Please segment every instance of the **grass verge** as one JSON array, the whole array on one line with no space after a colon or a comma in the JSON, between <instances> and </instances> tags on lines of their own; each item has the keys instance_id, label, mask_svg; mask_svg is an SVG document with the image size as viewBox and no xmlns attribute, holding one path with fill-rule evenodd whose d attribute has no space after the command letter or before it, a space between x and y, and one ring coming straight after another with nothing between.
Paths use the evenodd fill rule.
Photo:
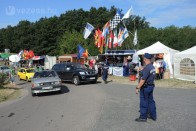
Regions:
<instances>
[{"instance_id":1,"label":"grass verge","mask_svg":"<svg viewBox=\"0 0 196 131\"><path fill-rule=\"evenodd\" d=\"M18 98L21 94L21 93L20 89L16 88L6 87L7 88L0 89L0 103L8 100L12 100Z\"/></svg>"}]
</instances>

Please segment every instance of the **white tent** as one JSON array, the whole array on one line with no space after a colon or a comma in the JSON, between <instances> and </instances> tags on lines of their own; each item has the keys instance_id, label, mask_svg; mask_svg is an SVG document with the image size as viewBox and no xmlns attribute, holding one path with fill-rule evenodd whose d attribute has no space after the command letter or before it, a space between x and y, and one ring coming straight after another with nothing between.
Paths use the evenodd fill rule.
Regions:
<instances>
[{"instance_id":1,"label":"white tent","mask_svg":"<svg viewBox=\"0 0 196 131\"><path fill-rule=\"evenodd\" d=\"M196 62L196 46L193 47L188 49L181 52L175 54L174 59L174 77L178 79L194 81L196 81L196 64L195 66Z\"/></svg>"},{"instance_id":2,"label":"white tent","mask_svg":"<svg viewBox=\"0 0 196 131\"><path fill-rule=\"evenodd\" d=\"M174 54L179 52L179 51L172 49L166 46L160 42L159 41L155 43L148 47L138 51L138 53L137 51L138 55L143 55L145 53L155 54L159 54L163 53L164 55L164 60L167 64L168 67L170 71L170 78L173 78L173 70L172 66L174 62L173 63Z\"/></svg>"}]
</instances>

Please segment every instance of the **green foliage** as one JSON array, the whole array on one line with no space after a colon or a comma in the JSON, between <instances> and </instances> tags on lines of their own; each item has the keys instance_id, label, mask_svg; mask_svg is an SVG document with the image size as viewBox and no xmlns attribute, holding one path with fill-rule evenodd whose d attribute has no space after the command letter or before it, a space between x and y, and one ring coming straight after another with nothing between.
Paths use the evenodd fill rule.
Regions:
<instances>
[{"instance_id":1,"label":"green foliage","mask_svg":"<svg viewBox=\"0 0 196 131\"><path fill-rule=\"evenodd\" d=\"M90 55L96 55L100 53L94 44L94 38L93 33L86 39L83 38L83 33L86 22L90 23L97 29L98 27L101 31L106 22L112 19L118 9L113 6L109 9L102 7L97 8L91 7L89 11L85 11L82 9L74 10L76 9L67 11L59 16L55 16L48 18L42 18L35 22L30 22L26 20L20 21L17 25L13 27L9 26L6 28L0 29L0 39L1 53L5 48L9 48L13 53L18 53L22 49L30 49L34 51L36 55L42 55L46 54L51 55L60 55L66 53L77 53L77 46L79 43L86 49L88 49ZM154 43L158 41L163 43L172 48L179 50L184 50L193 46L196 45L196 28L191 27L187 26L180 28L173 26L158 29L153 27L149 27L149 22L146 21L145 17L141 18L140 16L132 16L124 21L124 22L128 30L133 33L136 28L138 32L138 37L139 43L135 48L133 45L133 35L130 33L128 38L123 42L122 47L118 47L115 49L141 49ZM125 26L122 22L117 26Z\"/></svg>"},{"instance_id":2,"label":"green foliage","mask_svg":"<svg viewBox=\"0 0 196 131\"><path fill-rule=\"evenodd\" d=\"M3 73L0 73L0 89L5 87L3 86L6 84L7 84L9 79L8 76Z\"/></svg>"}]
</instances>

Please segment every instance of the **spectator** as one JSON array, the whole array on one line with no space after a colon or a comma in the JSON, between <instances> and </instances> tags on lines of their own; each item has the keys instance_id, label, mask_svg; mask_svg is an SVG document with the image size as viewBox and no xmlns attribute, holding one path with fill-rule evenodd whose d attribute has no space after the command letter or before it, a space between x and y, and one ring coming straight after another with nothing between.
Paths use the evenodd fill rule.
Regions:
<instances>
[{"instance_id":1,"label":"spectator","mask_svg":"<svg viewBox=\"0 0 196 131\"><path fill-rule=\"evenodd\" d=\"M15 86L15 69L16 68L12 67L10 73L9 71L9 76L11 84L11 85Z\"/></svg>"}]
</instances>

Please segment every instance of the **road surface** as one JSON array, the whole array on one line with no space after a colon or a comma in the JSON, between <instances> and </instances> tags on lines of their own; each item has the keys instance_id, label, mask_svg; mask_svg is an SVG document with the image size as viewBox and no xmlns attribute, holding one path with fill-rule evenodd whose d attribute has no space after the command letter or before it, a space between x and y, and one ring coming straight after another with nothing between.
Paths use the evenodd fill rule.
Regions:
<instances>
[{"instance_id":1,"label":"road surface","mask_svg":"<svg viewBox=\"0 0 196 131\"><path fill-rule=\"evenodd\" d=\"M145 123L138 123L134 121L139 115L139 96L135 94L135 86L111 82L104 84L100 81L96 84L83 84L79 86L76 86L70 83L63 83L63 94L54 93L44 94L33 98L30 93L30 83L23 81L21 81L16 84L23 88L24 96L16 100L0 104L0 131L188 131L196 131L195 122L196 124L196 89L182 89L156 88L154 94L157 107L157 111L158 117L156 122L149 120Z\"/></svg>"}]
</instances>

